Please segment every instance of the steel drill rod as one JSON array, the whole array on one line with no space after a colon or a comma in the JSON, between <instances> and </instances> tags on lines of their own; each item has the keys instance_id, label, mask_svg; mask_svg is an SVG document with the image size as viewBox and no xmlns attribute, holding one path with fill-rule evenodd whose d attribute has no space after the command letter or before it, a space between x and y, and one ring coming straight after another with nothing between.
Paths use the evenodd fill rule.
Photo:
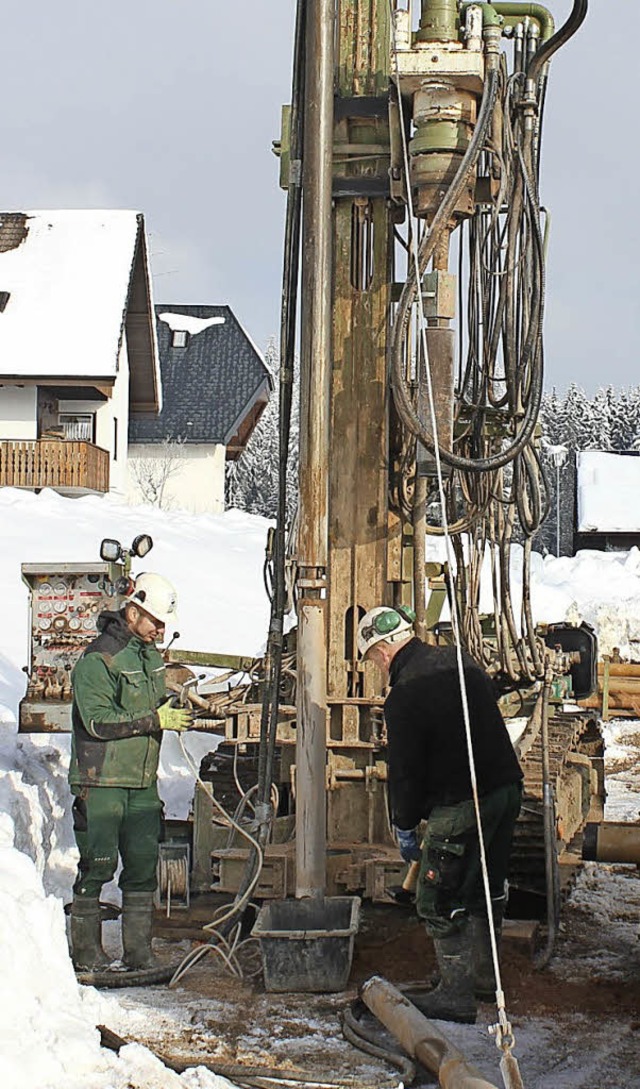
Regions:
<instances>
[{"instance_id":1,"label":"steel drill rod","mask_svg":"<svg viewBox=\"0 0 640 1089\"><path fill-rule=\"evenodd\" d=\"M302 247L300 401L300 503L298 533L298 564L300 568L317 569L326 567L328 550L328 482L332 313L333 224L332 203L333 106L335 0L306 0L306 68L304 126Z\"/></svg>"},{"instance_id":2,"label":"steel drill rod","mask_svg":"<svg viewBox=\"0 0 640 1089\"><path fill-rule=\"evenodd\" d=\"M599 823L588 823L584 831L582 854L582 859L603 862L635 863L640 866L640 822L603 822Z\"/></svg>"},{"instance_id":3,"label":"steel drill rod","mask_svg":"<svg viewBox=\"0 0 640 1089\"><path fill-rule=\"evenodd\" d=\"M326 735L326 575L328 540L329 393L331 368L333 83L334 68L335 0L307 0L303 188L300 428L298 567L298 724L296 746L296 898L323 896L326 888L326 808L325 787Z\"/></svg>"},{"instance_id":4,"label":"steel drill rod","mask_svg":"<svg viewBox=\"0 0 640 1089\"><path fill-rule=\"evenodd\" d=\"M498 1089L495 1085L487 1081L483 1076L435 1027L414 1005L384 978L375 975L361 987L361 997L369 1009L390 1032L408 1054L437 1077L442 1089Z\"/></svg>"}]
</instances>

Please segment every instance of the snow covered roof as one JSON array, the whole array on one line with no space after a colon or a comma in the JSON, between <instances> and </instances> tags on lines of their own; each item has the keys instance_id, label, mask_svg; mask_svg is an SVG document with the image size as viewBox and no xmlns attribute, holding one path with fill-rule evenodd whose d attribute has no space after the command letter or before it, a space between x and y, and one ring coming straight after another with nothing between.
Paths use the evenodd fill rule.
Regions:
<instances>
[{"instance_id":1,"label":"snow covered roof","mask_svg":"<svg viewBox=\"0 0 640 1089\"><path fill-rule=\"evenodd\" d=\"M126 331L131 373L130 398L132 411L158 411L160 400L160 386L144 221L142 214L126 210L56 210L0 213L0 373L4 378L112 380L116 378L122 335Z\"/></svg>"},{"instance_id":2,"label":"snow covered roof","mask_svg":"<svg viewBox=\"0 0 640 1089\"><path fill-rule=\"evenodd\" d=\"M591 451L577 453L577 532L640 533L640 457L633 455Z\"/></svg>"},{"instance_id":3,"label":"snow covered roof","mask_svg":"<svg viewBox=\"0 0 640 1089\"><path fill-rule=\"evenodd\" d=\"M161 443L167 439L181 439L189 443L226 445L229 457L246 443L273 386L273 380L262 356L228 305L165 305L156 307L158 340L164 401L163 411L156 417L139 417L130 420L129 444Z\"/></svg>"}]
</instances>

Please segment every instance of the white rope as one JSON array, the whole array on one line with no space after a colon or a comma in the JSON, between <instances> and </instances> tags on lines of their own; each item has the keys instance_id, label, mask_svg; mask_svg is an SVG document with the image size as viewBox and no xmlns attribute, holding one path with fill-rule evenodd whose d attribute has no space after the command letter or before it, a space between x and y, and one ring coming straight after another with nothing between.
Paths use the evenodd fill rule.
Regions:
<instances>
[{"instance_id":1,"label":"white rope","mask_svg":"<svg viewBox=\"0 0 640 1089\"><path fill-rule=\"evenodd\" d=\"M446 502L438 436L438 430L426 334L427 329L416 242L418 237L417 222L414 212L409 171L409 160L402 97L400 87L401 82L393 5L389 0L392 38L392 53L395 64L395 73L399 108L401 120L401 131L407 205L409 213L409 253L414 266L420 335L426 374L430 418L434 442L434 453L443 525L446 556L450 569L454 570L454 558L446 510ZM472 790L480 850L480 857L496 989L496 1002L499 1024L495 1029L499 1047L504 1040L508 1049L513 1046L513 1033L506 1013L505 998L502 986L483 831L477 784L477 779L471 732L468 698L464 673L457 601L454 592L450 597L451 617L460 687Z\"/></svg>"},{"instance_id":2,"label":"white rope","mask_svg":"<svg viewBox=\"0 0 640 1089\"><path fill-rule=\"evenodd\" d=\"M220 945L224 945L231 952L228 959L222 949L210 942L188 953L178 967L169 983L170 987L178 983L184 974L205 955L211 952L217 952L225 962L230 970L237 974L236 970L230 966L234 961L241 975L241 970L235 959L235 951L239 928L235 940L231 947L219 930L220 926L230 918L245 908L259 880L263 864L263 851L258 842L250 833L231 817L202 780L199 771L185 747L182 736L178 734L178 740L184 757L196 780L203 788L222 818L221 822L227 827L231 826L255 848L258 860L254 876L250 884L240 899L234 901L229 907L222 905L214 915L213 919L202 927L204 931L216 937Z\"/></svg>"}]
</instances>

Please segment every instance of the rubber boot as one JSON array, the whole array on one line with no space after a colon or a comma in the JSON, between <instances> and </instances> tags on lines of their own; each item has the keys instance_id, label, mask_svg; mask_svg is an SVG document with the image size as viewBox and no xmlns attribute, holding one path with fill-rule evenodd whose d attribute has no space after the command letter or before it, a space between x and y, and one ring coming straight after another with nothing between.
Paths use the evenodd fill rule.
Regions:
<instances>
[{"instance_id":1,"label":"rubber boot","mask_svg":"<svg viewBox=\"0 0 640 1089\"><path fill-rule=\"evenodd\" d=\"M470 917L474 990L476 998L482 1001L493 1001L495 997L496 985L489 927L487 918L484 914L480 916L474 915ZM499 952L505 906L504 901L493 903L492 907L496 944Z\"/></svg>"},{"instance_id":2,"label":"rubber boot","mask_svg":"<svg viewBox=\"0 0 640 1089\"><path fill-rule=\"evenodd\" d=\"M450 936L434 939L434 944L440 975L440 982L432 991L412 998L413 1003L426 1017L462 1023L475 1023L477 1010L474 994L473 974L472 969L469 927L467 923L462 930Z\"/></svg>"},{"instance_id":3,"label":"rubber boot","mask_svg":"<svg viewBox=\"0 0 640 1089\"><path fill-rule=\"evenodd\" d=\"M108 966L109 961L102 947L101 940L101 917L99 899L74 896L72 903L70 916L71 928L72 961L75 969L80 972L91 972L104 970Z\"/></svg>"},{"instance_id":4,"label":"rubber boot","mask_svg":"<svg viewBox=\"0 0 640 1089\"><path fill-rule=\"evenodd\" d=\"M126 967L132 969L143 969L157 966L151 948L153 913L153 892L124 891L122 907L122 929L123 961Z\"/></svg>"}]
</instances>

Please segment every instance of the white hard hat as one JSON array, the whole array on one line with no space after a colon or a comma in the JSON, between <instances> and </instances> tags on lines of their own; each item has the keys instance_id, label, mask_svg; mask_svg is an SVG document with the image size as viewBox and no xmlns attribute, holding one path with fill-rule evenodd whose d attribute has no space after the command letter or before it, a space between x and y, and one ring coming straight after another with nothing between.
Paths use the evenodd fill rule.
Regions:
<instances>
[{"instance_id":1,"label":"white hard hat","mask_svg":"<svg viewBox=\"0 0 640 1089\"><path fill-rule=\"evenodd\" d=\"M365 655L367 651L381 641L394 642L401 638L407 638L407 634L413 635L413 624L416 616L410 608L401 605L398 609L387 606L377 606L368 611L361 619L358 626L357 639L358 650L361 656Z\"/></svg>"},{"instance_id":2,"label":"white hard hat","mask_svg":"<svg viewBox=\"0 0 640 1089\"><path fill-rule=\"evenodd\" d=\"M177 593L173 585L163 576L153 573L141 573L135 580L132 590L125 600L125 604L129 603L137 605L152 617L163 624L177 623Z\"/></svg>"}]
</instances>

